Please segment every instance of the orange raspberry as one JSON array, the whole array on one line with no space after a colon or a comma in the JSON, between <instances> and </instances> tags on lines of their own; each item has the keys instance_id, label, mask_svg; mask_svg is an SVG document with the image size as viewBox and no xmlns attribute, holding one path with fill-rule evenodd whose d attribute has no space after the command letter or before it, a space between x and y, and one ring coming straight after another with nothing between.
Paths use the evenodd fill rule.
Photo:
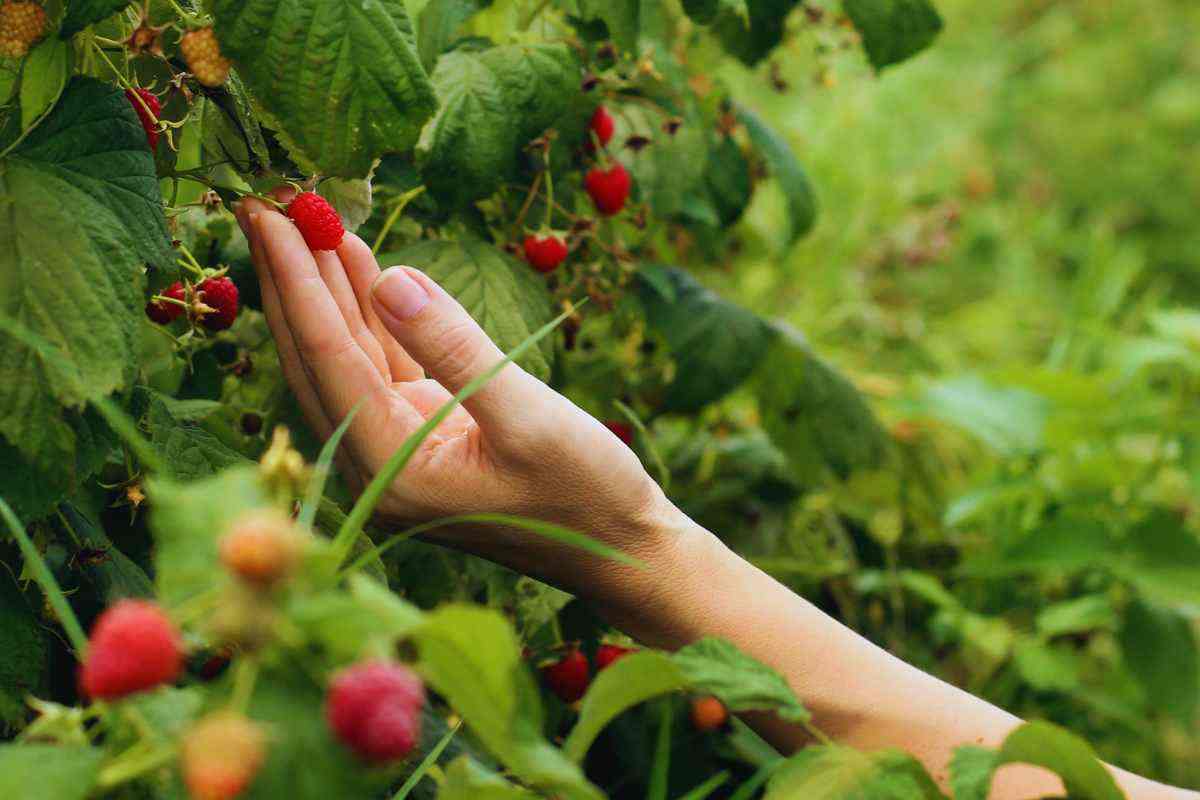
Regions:
<instances>
[{"instance_id":1,"label":"orange raspberry","mask_svg":"<svg viewBox=\"0 0 1200 800\"><path fill-rule=\"evenodd\" d=\"M190 796L195 800L230 800L243 792L258 773L265 759L266 751L266 737L258 725L241 715L228 711L213 713L200 720L184 735L180 754L183 777Z\"/></svg>"},{"instance_id":2,"label":"orange raspberry","mask_svg":"<svg viewBox=\"0 0 1200 800\"><path fill-rule=\"evenodd\" d=\"M239 518L219 543L219 552L222 563L230 572L249 583L259 586L269 586L285 578L292 573L303 553L304 538L289 519L277 511L256 511Z\"/></svg>"},{"instance_id":3,"label":"orange raspberry","mask_svg":"<svg viewBox=\"0 0 1200 800\"><path fill-rule=\"evenodd\" d=\"M0 6L0 57L15 59L22 58L29 50L45 34L47 18L45 11L37 4L30 2L17 2L13 0L5 0Z\"/></svg>"},{"instance_id":4,"label":"orange raspberry","mask_svg":"<svg viewBox=\"0 0 1200 800\"><path fill-rule=\"evenodd\" d=\"M227 79L231 68L231 62L222 56L216 36L211 26L187 32L180 40L180 48L190 71L202 85L215 88L223 85Z\"/></svg>"},{"instance_id":5,"label":"orange raspberry","mask_svg":"<svg viewBox=\"0 0 1200 800\"><path fill-rule=\"evenodd\" d=\"M728 719L728 712L725 706L718 698L711 696L705 696L694 699L691 704L690 715L693 726L699 731L706 732L717 730L723 726Z\"/></svg>"}]
</instances>

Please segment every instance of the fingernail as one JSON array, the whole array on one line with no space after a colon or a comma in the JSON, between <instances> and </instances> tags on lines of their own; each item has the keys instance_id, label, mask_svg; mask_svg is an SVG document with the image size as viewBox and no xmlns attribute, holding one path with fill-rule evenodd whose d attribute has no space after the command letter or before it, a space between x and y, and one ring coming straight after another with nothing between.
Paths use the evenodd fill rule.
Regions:
<instances>
[{"instance_id":1,"label":"fingernail","mask_svg":"<svg viewBox=\"0 0 1200 800\"><path fill-rule=\"evenodd\" d=\"M384 271L376 281L372 289L373 296L387 312L399 321L407 320L419 313L429 303L430 297L424 288L411 277L403 267L393 267Z\"/></svg>"}]
</instances>

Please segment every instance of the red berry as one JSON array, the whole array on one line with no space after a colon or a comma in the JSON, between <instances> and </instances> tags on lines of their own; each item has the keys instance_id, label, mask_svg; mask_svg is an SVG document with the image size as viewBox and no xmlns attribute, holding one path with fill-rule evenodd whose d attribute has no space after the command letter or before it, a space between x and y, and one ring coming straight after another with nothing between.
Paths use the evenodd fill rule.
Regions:
<instances>
[{"instance_id":1,"label":"red berry","mask_svg":"<svg viewBox=\"0 0 1200 800\"><path fill-rule=\"evenodd\" d=\"M161 300L148 302L145 308L146 315L155 323L165 325L176 319L184 313L185 307L179 304ZM160 294L164 297L185 302L185 292L181 282L176 282Z\"/></svg>"},{"instance_id":2,"label":"red berry","mask_svg":"<svg viewBox=\"0 0 1200 800\"><path fill-rule=\"evenodd\" d=\"M634 435L634 430L631 425L620 421L612 420L608 420L603 423L607 428L619 438L622 442L628 446L632 446Z\"/></svg>"},{"instance_id":3,"label":"red berry","mask_svg":"<svg viewBox=\"0 0 1200 800\"><path fill-rule=\"evenodd\" d=\"M698 730L704 732L714 731L723 726L728 719L728 711L720 700L712 696L695 698L691 703L690 716L694 727Z\"/></svg>"},{"instance_id":4,"label":"red berry","mask_svg":"<svg viewBox=\"0 0 1200 800\"><path fill-rule=\"evenodd\" d=\"M585 175L585 187L599 213L610 216L619 213L624 206L631 190L631 179L629 173L621 163L614 161L607 171L596 166Z\"/></svg>"},{"instance_id":5,"label":"red berry","mask_svg":"<svg viewBox=\"0 0 1200 800\"><path fill-rule=\"evenodd\" d=\"M589 666L586 656L577 649L573 649L558 661L543 667L542 674L548 687L565 703L573 703L583 697L590 682Z\"/></svg>"},{"instance_id":6,"label":"red berry","mask_svg":"<svg viewBox=\"0 0 1200 800\"><path fill-rule=\"evenodd\" d=\"M241 794L257 775L266 757L266 737L262 729L252 721L234 712L219 711L206 716L190 728L182 738L180 754L181 772L190 797L194 800L231 800Z\"/></svg>"},{"instance_id":7,"label":"red berry","mask_svg":"<svg viewBox=\"0 0 1200 800\"><path fill-rule=\"evenodd\" d=\"M379 763L403 758L411 751L419 737L420 715L425 696L422 682L412 670L394 662L375 660L352 665L334 676L327 691L326 710L327 722L339 740L367 762Z\"/></svg>"},{"instance_id":8,"label":"red berry","mask_svg":"<svg viewBox=\"0 0 1200 800\"><path fill-rule=\"evenodd\" d=\"M147 89L137 87L136 92L132 89L126 89L125 95L133 107L145 132L148 145L152 151L156 151L159 134L157 123L160 115L161 105L157 97Z\"/></svg>"},{"instance_id":9,"label":"red berry","mask_svg":"<svg viewBox=\"0 0 1200 800\"><path fill-rule=\"evenodd\" d=\"M178 631L163 611L154 603L142 600L121 600L102 613L93 627L86 659L80 668L79 685L84 694L95 699L116 699L174 681L183 667L183 645Z\"/></svg>"},{"instance_id":10,"label":"red berry","mask_svg":"<svg viewBox=\"0 0 1200 800\"><path fill-rule=\"evenodd\" d=\"M595 660L597 671L603 670L619 659L636 651L636 649L609 644L603 644L598 647Z\"/></svg>"},{"instance_id":11,"label":"red berry","mask_svg":"<svg viewBox=\"0 0 1200 800\"><path fill-rule=\"evenodd\" d=\"M214 331L225 330L232 326L238 315L238 291L236 285L227 277L208 278L198 285L199 298L203 304L215 310L203 315L201 322L208 329Z\"/></svg>"},{"instance_id":12,"label":"red berry","mask_svg":"<svg viewBox=\"0 0 1200 800\"><path fill-rule=\"evenodd\" d=\"M597 107L590 120L589 127L590 132L587 143L587 150L592 153L596 148L595 144L598 140L600 147L606 147L614 133L615 124L614 119L605 106L601 105Z\"/></svg>"},{"instance_id":13,"label":"red berry","mask_svg":"<svg viewBox=\"0 0 1200 800\"><path fill-rule=\"evenodd\" d=\"M335 250L342 242L345 231L340 217L326 199L313 192L305 192L296 196L287 208L287 216L292 219L311 250Z\"/></svg>"},{"instance_id":14,"label":"red berry","mask_svg":"<svg viewBox=\"0 0 1200 800\"><path fill-rule=\"evenodd\" d=\"M566 244L556 236L550 236L539 238L533 235L527 235L524 240L523 246L526 259L535 270L542 273L549 273L556 269L567 257L568 251Z\"/></svg>"}]
</instances>

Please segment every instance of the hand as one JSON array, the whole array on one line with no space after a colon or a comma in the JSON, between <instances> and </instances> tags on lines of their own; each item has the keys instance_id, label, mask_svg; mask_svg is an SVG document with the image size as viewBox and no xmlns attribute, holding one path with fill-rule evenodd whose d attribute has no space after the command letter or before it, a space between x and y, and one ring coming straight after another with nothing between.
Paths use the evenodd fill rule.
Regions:
<instances>
[{"instance_id":1,"label":"hand","mask_svg":"<svg viewBox=\"0 0 1200 800\"><path fill-rule=\"evenodd\" d=\"M400 265L381 272L366 243L349 233L337 252L310 252L292 222L260 201L246 198L236 215L248 239L262 291L263 305L285 375L314 431L326 438L358 402L363 401L342 442L339 467L358 490L377 473L403 442L469 381L500 362L504 355L453 297L417 269ZM436 428L382 498L375 514L384 524L408 524L468 513L500 513L543 520L575 530L651 563L674 545L670 521L677 513L631 451L603 425L515 364L508 365ZM528 532L494 526L435 529L434 538L556 583L584 597L619 606L635 604L645 576Z\"/></svg>"}]
</instances>

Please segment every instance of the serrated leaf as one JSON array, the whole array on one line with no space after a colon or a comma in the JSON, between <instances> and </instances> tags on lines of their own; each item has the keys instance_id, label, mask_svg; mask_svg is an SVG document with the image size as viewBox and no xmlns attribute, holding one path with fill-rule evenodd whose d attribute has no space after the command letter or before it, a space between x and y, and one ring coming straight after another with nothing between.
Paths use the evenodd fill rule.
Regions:
<instances>
[{"instance_id":1,"label":"serrated leaf","mask_svg":"<svg viewBox=\"0 0 1200 800\"><path fill-rule=\"evenodd\" d=\"M787 241L791 244L808 234L815 225L818 207L815 192L805 170L787 142L757 115L740 105L737 109L738 119L745 127L752 145L764 158L772 176L781 188L787 204L791 226Z\"/></svg>"},{"instance_id":2,"label":"serrated leaf","mask_svg":"<svg viewBox=\"0 0 1200 800\"><path fill-rule=\"evenodd\" d=\"M670 116L660 108L632 104L622 110L617 136L636 136L646 138L650 143L631 155L622 157L628 166L641 200L648 203L657 214L664 216L680 214L687 208L689 199L701 190L708 158L706 128L702 119L689 108L685 112L684 121L672 135L663 130Z\"/></svg>"},{"instance_id":3,"label":"serrated leaf","mask_svg":"<svg viewBox=\"0 0 1200 800\"><path fill-rule=\"evenodd\" d=\"M65 87L70 74L71 53L69 44L61 39L47 38L31 50L22 67L20 89L22 129L29 130L57 101Z\"/></svg>"},{"instance_id":4,"label":"serrated leaf","mask_svg":"<svg viewBox=\"0 0 1200 800\"><path fill-rule=\"evenodd\" d=\"M564 44L498 46L481 52L460 50L446 54L439 60L432 78L442 107L422 134L418 150L418 165L431 193L448 206L462 205L492 194L502 183L515 177L521 149L567 111L573 95L579 92L579 68L573 52Z\"/></svg>"},{"instance_id":5,"label":"serrated leaf","mask_svg":"<svg viewBox=\"0 0 1200 800\"><path fill-rule=\"evenodd\" d=\"M413 266L427 273L460 302L503 352L510 351L555 317L550 295L545 285L527 265L514 259L491 244L470 235L465 235L456 241L428 240L380 257L381 263ZM552 342L548 336L516 362L526 370L543 381L549 378L554 351Z\"/></svg>"},{"instance_id":6,"label":"serrated leaf","mask_svg":"<svg viewBox=\"0 0 1200 800\"><path fill-rule=\"evenodd\" d=\"M47 662L47 647L41 626L35 613L20 590L15 577L8 569L0 570L0 734L19 727L28 716L26 698L40 691Z\"/></svg>"},{"instance_id":7,"label":"serrated leaf","mask_svg":"<svg viewBox=\"0 0 1200 800\"><path fill-rule=\"evenodd\" d=\"M676 661L666 654L654 651L642 651L627 655L608 666L596 676L581 702L578 720L562 749L573 761L582 762L590 746L606 725L627 709L659 695L685 688L688 684L688 677Z\"/></svg>"},{"instance_id":8,"label":"serrated leaf","mask_svg":"<svg viewBox=\"0 0 1200 800\"><path fill-rule=\"evenodd\" d=\"M663 407L668 410L684 412L696 410L723 397L749 377L766 351L772 336L769 326L754 314L722 299L698 283L687 273L679 269L658 267L659 275L672 285L673 302L666 300L662 292L647 285L639 293L646 312L647 324L665 339L676 365L676 372L663 400Z\"/></svg>"},{"instance_id":9,"label":"serrated leaf","mask_svg":"<svg viewBox=\"0 0 1200 800\"><path fill-rule=\"evenodd\" d=\"M51 464L33 464L18 450L0 437L0 463L10 467L0 471L0 496L6 499L21 518L30 521L42 518L52 511L55 505L99 469L116 443L111 432L89 407L83 414L68 410L63 413L63 418L74 437L74 461L56 461Z\"/></svg>"},{"instance_id":10,"label":"serrated leaf","mask_svg":"<svg viewBox=\"0 0 1200 800\"><path fill-rule=\"evenodd\" d=\"M93 79L75 78L52 112L0 165L0 432L33 466L58 467L75 459L76 433L62 420L62 406L79 408L91 397L106 395L127 385L136 359L134 336L142 317L142 262L169 263L170 251L154 165L135 113L121 91Z\"/></svg>"},{"instance_id":11,"label":"serrated leaf","mask_svg":"<svg viewBox=\"0 0 1200 800\"><path fill-rule=\"evenodd\" d=\"M740 651L733 644L717 638L707 637L676 652L671 658L681 671L692 691L716 696L732 712L763 710L771 711L782 719L794 722L802 722L811 719L811 714L801 703L783 677L777 671Z\"/></svg>"},{"instance_id":12,"label":"serrated leaf","mask_svg":"<svg viewBox=\"0 0 1200 800\"><path fill-rule=\"evenodd\" d=\"M895 750L864 752L840 746L809 747L790 759L775 772L769 783L763 800L789 800L794 797L809 800L941 800L946 800L923 766L908 754Z\"/></svg>"},{"instance_id":13,"label":"serrated leaf","mask_svg":"<svg viewBox=\"0 0 1200 800\"><path fill-rule=\"evenodd\" d=\"M192 479L209 476L226 467L249 463L245 457L230 448L206 430L193 423L185 407L180 415L180 407L173 401L157 393L149 392L151 398L144 424L150 435L151 444L163 457L171 476L180 480Z\"/></svg>"},{"instance_id":14,"label":"serrated leaf","mask_svg":"<svg viewBox=\"0 0 1200 800\"><path fill-rule=\"evenodd\" d=\"M374 0L365 3L352 0L208 0L223 54L232 60L267 123L281 138L294 161L307 171L342 177L366 176L375 160L386 153L409 150L438 104L419 58L405 5L401 0Z\"/></svg>"},{"instance_id":15,"label":"serrated leaf","mask_svg":"<svg viewBox=\"0 0 1200 800\"><path fill-rule=\"evenodd\" d=\"M941 17L930 0L843 0L843 8L862 36L864 47L873 66L878 70L907 59L928 47L941 31L943 24Z\"/></svg>"},{"instance_id":16,"label":"serrated leaf","mask_svg":"<svg viewBox=\"0 0 1200 800\"><path fill-rule=\"evenodd\" d=\"M841 478L859 470L877 468L887 453L887 436L866 401L848 380L813 354L799 333L781 325L775 327L779 333L761 364L756 389L763 426L775 444L786 454L797 477L806 481L816 481L826 467Z\"/></svg>"},{"instance_id":17,"label":"serrated leaf","mask_svg":"<svg viewBox=\"0 0 1200 800\"><path fill-rule=\"evenodd\" d=\"M726 50L748 66L753 66L764 58L782 42L786 29L786 21L789 14L798 5L798 0L745 0L745 13L741 13L736 4L722 0L720 12L713 21L712 28Z\"/></svg>"},{"instance_id":18,"label":"serrated leaf","mask_svg":"<svg viewBox=\"0 0 1200 800\"><path fill-rule=\"evenodd\" d=\"M0 749L0 796L8 800L83 800L91 793L105 754L101 749L84 746L62 746L42 744L1 744Z\"/></svg>"},{"instance_id":19,"label":"serrated leaf","mask_svg":"<svg viewBox=\"0 0 1200 800\"><path fill-rule=\"evenodd\" d=\"M1127 608L1119 637L1126 667L1141 685L1152 707L1165 710L1186 724L1194 718L1200 696L1200 655L1193 626L1189 619L1169 609L1156 607L1136 601Z\"/></svg>"},{"instance_id":20,"label":"serrated leaf","mask_svg":"<svg viewBox=\"0 0 1200 800\"><path fill-rule=\"evenodd\" d=\"M258 121L254 116L251 103L239 76L233 72L220 92L215 92L200 98L201 148L210 163L228 163L241 173L255 173L270 165L270 153Z\"/></svg>"},{"instance_id":21,"label":"serrated leaf","mask_svg":"<svg viewBox=\"0 0 1200 800\"><path fill-rule=\"evenodd\" d=\"M418 47L422 63L427 70L431 69L438 58L454 40L461 26L475 14L493 4L491 0L429 0L416 19L416 31Z\"/></svg>"},{"instance_id":22,"label":"serrated leaf","mask_svg":"<svg viewBox=\"0 0 1200 800\"><path fill-rule=\"evenodd\" d=\"M342 219L345 229L354 232L370 217L373 205L371 178L367 177L350 179L338 178L323 181L318 188L318 193L329 201Z\"/></svg>"},{"instance_id":23,"label":"serrated leaf","mask_svg":"<svg viewBox=\"0 0 1200 800\"><path fill-rule=\"evenodd\" d=\"M66 12L59 33L60 37L64 39L71 37L88 26L112 16L122 9L130 5L130 0L71 0L66 4Z\"/></svg>"}]
</instances>

